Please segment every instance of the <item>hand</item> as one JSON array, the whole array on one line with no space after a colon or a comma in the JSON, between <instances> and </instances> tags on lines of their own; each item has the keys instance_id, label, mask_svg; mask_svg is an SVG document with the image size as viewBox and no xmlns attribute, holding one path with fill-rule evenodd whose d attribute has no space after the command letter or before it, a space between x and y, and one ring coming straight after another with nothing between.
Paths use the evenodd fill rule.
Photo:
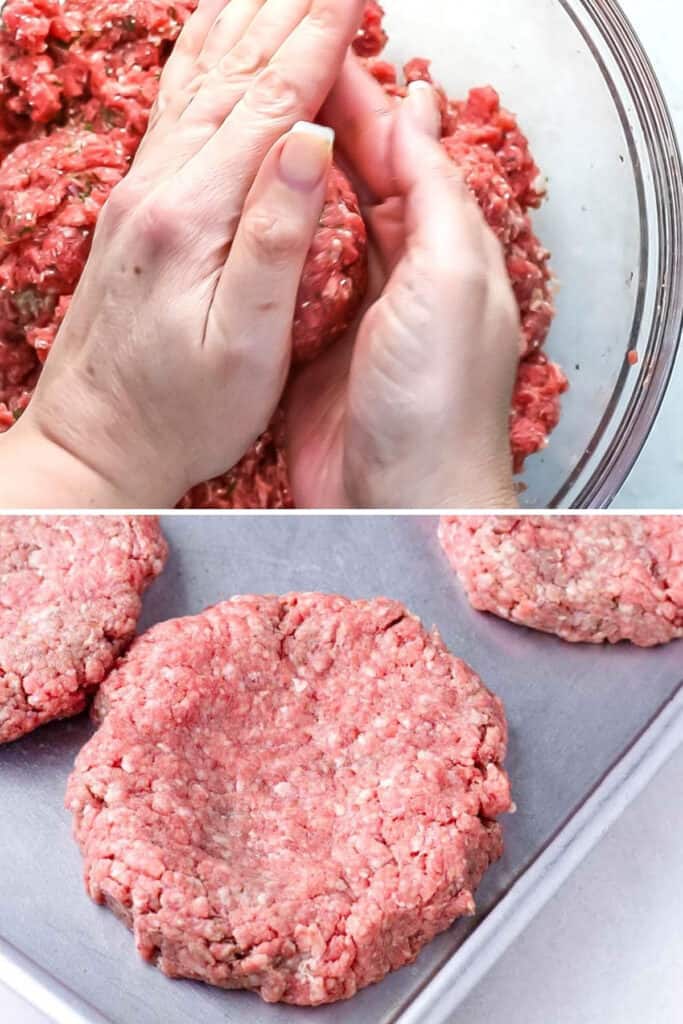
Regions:
<instances>
[{"instance_id":1,"label":"hand","mask_svg":"<svg viewBox=\"0 0 683 1024\"><path fill-rule=\"evenodd\" d=\"M371 238L371 299L355 335L297 374L289 389L287 400L290 475L296 504L311 507L515 507L509 439L509 417L519 351L519 315L499 244L439 143L440 123L434 90L423 82L412 85L407 98L396 106L354 58L349 58L322 114L334 127L355 173L359 195L371 193L380 203L366 203L363 211Z\"/></svg>"},{"instance_id":2,"label":"hand","mask_svg":"<svg viewBox=\"0 0 683 1024\"><path fill-rule=\"evenodd\" d=\"M334 133L310 124L333 85L361 18L364 0L203 0L183 31L162 76L158 101L130 173L113 192L97 225L91 255L29 409L2 443L5 459L17 472L3 474L3 504L173 506L187 488L235 463L267 425L280 398L289 369L292 323L299 281L323 203ZM32 494L26 474L39 478Z\"/></svg>"}]
</instances>

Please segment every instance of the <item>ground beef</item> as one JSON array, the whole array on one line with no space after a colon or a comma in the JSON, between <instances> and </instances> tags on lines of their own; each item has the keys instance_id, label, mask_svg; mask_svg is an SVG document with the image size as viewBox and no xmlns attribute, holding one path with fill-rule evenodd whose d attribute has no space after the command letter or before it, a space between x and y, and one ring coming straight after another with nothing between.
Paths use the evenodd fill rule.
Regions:
<instances>
[{"instance_id":1,"label":"ground beef","mask_svg":"<svg viewBox=\"0 0 683 1024\"><path fill-rule=\"evenodd\" d=\"M567 389L567 380L561 368L540 351L535 351L520 361L513 397L510 431L514 470L517 474L522 471L527 456L545 448L550 434L558 424L561 412L559 398Z\"/></svg>"},{"instance_id":2,"label":"ground beef","mask_svg":"<svg viewBox=\"0 0 683 1024\"><path fill-rule=\"evenodd\" d=\"M366 234L357 199L346 177L334 167L329 177L326 203L304 270L298 296L293 329L293 356L296 363L309 362L349 327L367 287Z\"/></svg>"},{"instance_id":3,"label":"ground beef","mask_svg":"<svg viewBox=\"0 0 683 1024\"><path fill-rule=\"evenodd\" d=\"M133 637L141 606L140 595L162 569L166 558L166 545L156 519L143 517L5 516L0 523L0 743L11 741L54 719L72 716L83 710L88 696L107 674L117 656Z\"/></svg>"},{"instance_id":4,"label":"ground beef","mask_svg":"<svg viewBox=\"0 0 683 1024\"><path fill-rule=\"evenodd\" d=\"M121 131L100 135L89 131L64 128L19 146L3 161L0 171L0 337L28 343L44 361L88 257L92 235L99 213L113 187L124 175L128 166L128 157Z\"/></svg>"},{"instance_id":5,"label":"ground beef","mask_svg":"<svg viewBox=\"0 0 683 1024\"><path fill-rule=\"evenodd\" d=\"M444 517L440 525L440 540L474 607L530 627L555 634L569 641L595 643L628 641L645 648L683 637L683 520L674 516L562 516L494 516L490 517Z\"/></svg>"},{"instance_id":6,"label":"ground beef","mask_svg":"<svg viewBox=\"0 0 683 1024\"><path fill-rule=\"evenodd\" d=\"M383 50L388 40L383 24L384 10L376 0L367 0L364 12L362 24L353 43L354 49L359 56L366 58L377 56Z\"/></svg>"},{"instance_id":7,"label":"ground beef","mask_svg":"<svg viewBox=\"0 0 683 1024\"><path fill-rule=\"evenodd\" d=\"M35 351L22 340L13 340L0 336L0 434L13 424L27 405L38 376L38 362Z\"/></svg>"},{"instance_id":8,"label":"ground beef","mask_svg":"<svg viewBox=\"0 0 683 1024\"><path fill-rule=\"evenodd\" d=\"M340 597L306 594L277 597L238 597L196 616L163 623L142 636L99 692L95 706L103 724L80 753L66 791L91 897L106 904L134 930L138 951L172 977L188 977L228 988L256 989L265 1000L314 1005L344 998L415 958L424 944L462 915L474 913L474 889L503 846L497 816L510 809L509 783L502 765L507 740L503 708L468 667L447 651L437 633L428 634L402 606L390 600L352 601Z\"/></svg>"},{"instance_id":9,"label":"ground beef","mask_svg":"<svg viewBox=\"0 0 683 1024\"><path fill-rule=\"evenodd\" d=\"M179 503L180 508L208 509L213 508L230 509L253 508L290 509L294 507L290 486L285 451L284 413L278 409L269 427L233 469L209 481L201 483L190 490Z\"/></svg>"},{"instance_id":10,"label":"ground beef","mask_svg":"<svg viewBox=\"0 0 683 1024\"><path fill-rule=\"evenodd\" d=\"M26 342L45 361L88 257L94 228L100 211L114 185L124 176L129 164L125 133L117 129L101 135L88 130L65 128L18 146L0 166L0 338ZM347 327L366 286L366 236L357 201L345 177L335 167L330 174L326 202L303 275L293 330L294 359L299 363L311 359Z\"/></svg>"},{"instance_id":11,"label":"ground beef","mask_svg":"<svg viewBox=\"0 0 683 1024\"><path fill-rule=\"evenodd\" d=\"M0 431L9 428L26 406L37 378L36 364L27 349L34 348L42 361L48 354L88 254L94 220L117 176L123 174L143 134L161 68L195 0L168 7L163 0L6 0L0 34L0 153L28 139L0 168L0 217L10 225L9 235L0 228ZM459 166L505 249L507 267L519 306L522 329L520 370L511 412L511 442L516 473L522 471L526 457L542 449L560 417L560 397L568 385L561 369L540 353L554 316L549 254L535 236L527 211L543 201L545 184L515 117L501 107L497 93L489 87L472 90L464 101L452 100L440 89L444 146ZM357 201L347 181L336 169L331 178L327 203L302 281L294 325L294 353L301 360L313 358L351 324L366 287L366 239ZM182 500L183 507L288 507L292 506L281 418L279 413L273 426L232 470L194 489ZM369 0L354 47L391 95L404 96L407 81L431 78L428 60L416 59L407 64L401 81L394 66L378 58L387 40L382 24L383 10L376 0ZM4 385L6 362L16 377L18 365L25 365L25 377ZM98 184L91 195L84 194L82 179L92 173ZM25 200L13 195L16 189L27 189ZM73 147L81 153L73 168Z\"/></svg>"},{"instance_id":12,"label":"ground beef","mask_svg":"<svg viewBox=\"0 0 683 1024\"><path fill-rule=\"evenodd\" d=\"M33 134L36 126L74 122L104 131L118 125L131 134L131 151L145 130L148 112L156 96L161 68L194 4L177 2L171 5L162 0L7 0L2 15L4 29L0 37L0 72L6 97L3 107L10 122L4 130L10 144Z\"/></svg>"}]
</instances>

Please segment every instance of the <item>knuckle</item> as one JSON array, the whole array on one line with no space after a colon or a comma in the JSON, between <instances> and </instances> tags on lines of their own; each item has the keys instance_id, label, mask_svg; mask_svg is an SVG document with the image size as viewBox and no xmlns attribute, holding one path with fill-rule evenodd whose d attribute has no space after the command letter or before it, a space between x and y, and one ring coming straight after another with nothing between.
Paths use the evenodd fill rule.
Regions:
<instances>
[{"instance_id":1,"label":"knuckle","mask_svg":"<svg viewBox=\"0 0 683 1024\"><path fill-rule=\"evenodd\" d=\"M503 279L495 290L495 303L498 314L502 323L512 329L519 328L520 322L520 313L518 304L511 285L507 279Z\"/></svg>"},{"instance_id":2,"label":"knuckle","mask_svg":"<svg viewBox=\"0 0 683 1024\"><path fill-rule=\"evenodd\" d=\"M183 91L186 102L189 104L199 91L206 80L207 72L200 69L197 69L185 86Z\"/></svg>"},{"instance_id":3,"label":"knuckle","mask_svg":"<svg viewBox=\"0 0 683 1024\"><path fill-rule=\"evenodd\" d=\"M150 198L140 206L139 212L135 219L135 231L137 237L154 251L174 249L181 245L182 226L181 204L174 198L166 194L159 194Z\"/></svg>"},{"instance_id":4,"label":"knuckle","mask_svg":"<svg viewBox=\"0 0 683 1024\"><path fill-rule=\"evenodd\" d=\"M338 0L315 0L311 9L309 16L309 21L312 26L326 35L334 31L338 31L340 15L339 10Z\"/></svg>"},{"instance_id":5,"label":"knuckle","mask_svg":"<svg viewBox=\"0 0 683 1024\"><path fill-rule=\"evenodd\" d=\"M299 225L290 218L276 212L260 208L255 208L244 215L242 226L243 236L251 249L259 258L272 263L286 263L298 253L304 243Z\"/></svg>"},{"instance_id":6,"label":"knuckle","mask_svg":"<svg viewBox=\"0 0 683 1024\"><path fill-rule=\"evenodd\" d=\"M142 192L140 186L134 175L127 175L111 191L102 214L101 221L110 229L116 229L133 214L140 204Z\"/></svg>"},{"instance_id":7,"label":"knuckle","mask_svg":"<svg viewBox=\"0 0 683 1024\"><path fill-rule=\"evenodd\" d=\"M307 108L303 98L301 85L290 75L271 65L261 72L254 81L247 93L247 99L252 109L258 113L271 117L287 117L298 116Z\"/></svg>"},{"instance_id":8,"label":"knuckle","mask_svg":"<svg viewBox=\"0 0 683 1024\"><path fill-rule=\"evenodd\" d=\"M489 290L489 271L486 261L472 254L458 264L454 274L449 275L452 282L454 276L460 288L465 290L473 297L483 302L487 298Z\"/></svg>"},{"instance_id":9,"label":"knuckle","mask_svg":"<svg viewBox=\"0 0 683 1024\"><path fill-rule=\"evenodd\" d=\"M242 80L253 77L265 68L268 62L268 55L248 37L237 43L233 50L221 59L218 65L218 70L223 78Z\"/></svg>"}]
</instances>

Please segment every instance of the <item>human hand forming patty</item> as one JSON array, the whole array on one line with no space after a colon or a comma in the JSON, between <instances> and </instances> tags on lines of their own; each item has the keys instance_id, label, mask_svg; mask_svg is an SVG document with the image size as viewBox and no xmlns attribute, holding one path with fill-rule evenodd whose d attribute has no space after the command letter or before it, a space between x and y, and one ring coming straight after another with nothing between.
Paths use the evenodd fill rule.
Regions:
<instances>
[{"instance_id":1,"label":"human hand forming patty","mask_svg":"<svg viewBox=\"0 0 683 1024\"><path fill-rule=\"evenodd\" d=\"M285 389L291 354L291 327L299 280L321 209L331 160L332 132L311 125L329 95L328 119L337 127L357 177L381 204L366 212L374 244L372 300L349 338L294 378L286 400L293 494L298 505L506 505L514 503L507 426L517 356L518 318L498 246L436 141L436 113L429 87L417 87L395 112L358 65L344 59L361 17L362 0L204 0L186 26L162 75L159 99L132 169L102 211L86 269L28 411L0 443L1 503L8 506L170 507L192 485L234 464L268 423Z\"/></svg>"}]
</instances>

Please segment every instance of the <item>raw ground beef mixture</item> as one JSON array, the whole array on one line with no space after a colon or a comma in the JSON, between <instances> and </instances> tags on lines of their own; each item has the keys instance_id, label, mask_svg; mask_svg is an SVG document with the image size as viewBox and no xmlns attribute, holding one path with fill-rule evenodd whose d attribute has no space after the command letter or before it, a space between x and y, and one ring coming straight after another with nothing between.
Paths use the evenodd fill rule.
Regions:
<instances>
[{"instance_id":1,"label":"raw ground beef mixture","mask_svg":"<svg viewBox=\"0 0 683 1024\"><path fill-rule=\"evenodd\" d=\"M162 0L5 0L0 31L0 156L10 154L0 165L0 430L9 428L25 408L87 258L96 217L112 187L126 171L144 130L162 67L195 2L168 5ZM465 176L504 247L522 323L521 359L511 418L511 438L516 471L521 471L526 457L543 448L560 415L559 397L568 385L560 369L546 358L542 348L553 318L552 282L547 253L533 232L528 210L541 204L544 192L541 176L515 118L503 109L493 88L474 89L463 102L442 97L444 145ZM355 194L336 168L330 181L326 206L302 281L294 326L295 359L311 359L352 323L366 286L366 237ZM239 465L216 480L197 486L181 503L186 507L291 507L282 419L279 415ZM363 26L353 45L388 92L399 97L406 89L395 68L378 57L386 42L380 5L368 0ZM406 65L404 79L429 78L428 62L417 59Z\"/></svg>"},{"instance_id":2,"label":"raw ground beef mixture","mask_svg":"<svg viewBox=\"0 0 683 1024\"><path fill-rule=\"evenodd\" d=\"M594 643L628 641L645 648L683 637L683 521L675 516L561 516L494 516L490 517L443 517L440 528L440 540L474 607L530 627L555 634L568 641Z\"/></svg>"},{"instance_id":3,"label":"raw ground beef mixture","mask_svg":"<svg viewBox=\"0 0 683 1024\"><path fill-rule=\"evenodd\" d=\"M83 710L88 696L104 678L117 657L133 637L141 606L140 595L162 570L168 552L156 519L144 517L7 516L0 519L0 743L12 741L50 720L72 716Z\"/></svg>"},{"instance_id":4,"label":"raw ground beef mixture","mask_svg":"<svg viewBox=\"0 0 683 1024\"><path fill-rule=\"evenodd\" d=\"M415 958L424 944L460 916L474 912L474 891L489 864L500 856L503 842L497 816L511 809L508 779L502 767L507 733L503 708L472 671L400 605L390 600L354 601L330 595L306 594L281 597L237 597L193 617L164 622L140 637L97 694L95 709L103 724L80 753L66 791L91 897L106 904L134 930L138 951L172 977L190 977L224 987L257 990L265 1000L314 1005L345 998Z\"/></svg>"}]
</instances>

